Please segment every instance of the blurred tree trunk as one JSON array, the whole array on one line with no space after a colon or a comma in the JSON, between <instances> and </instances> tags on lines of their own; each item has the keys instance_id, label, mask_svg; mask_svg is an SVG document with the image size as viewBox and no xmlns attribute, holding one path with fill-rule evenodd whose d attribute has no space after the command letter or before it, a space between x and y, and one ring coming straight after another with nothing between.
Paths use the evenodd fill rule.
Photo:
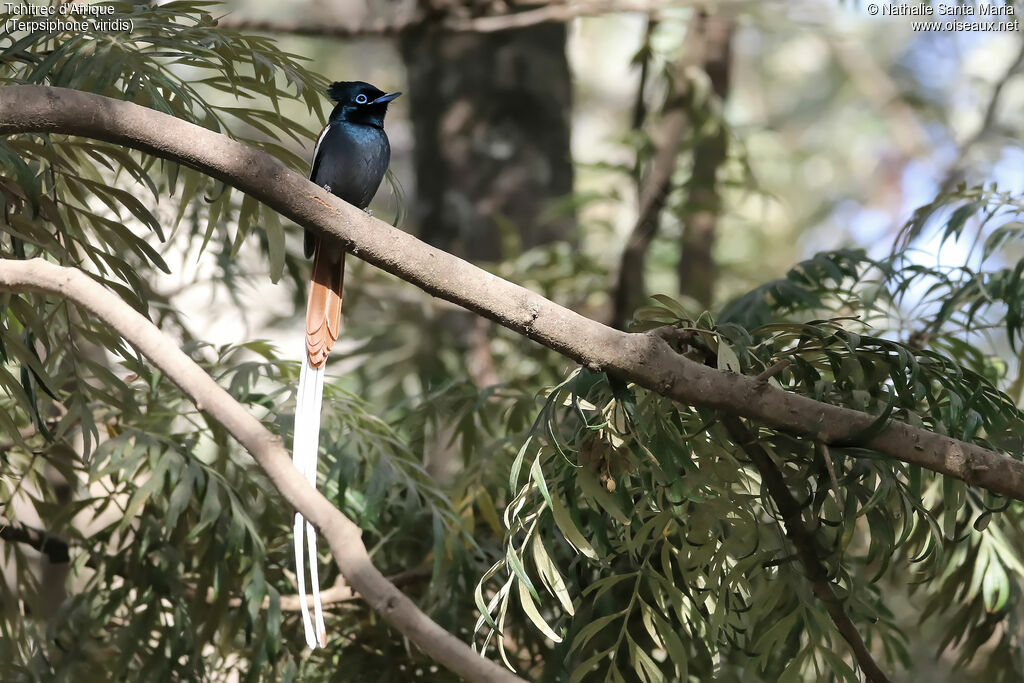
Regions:
<instances>
[{"instance_id":1,"label":"blurred tree trunk","mask_svg":"<svg viewBox=\"0 0 1024 683\"><path fill-rule=\"evenodd\" d=\"M573 217L545 218L551 202L571 194L573 184L570 143L571 81L566 54L566 27L562 24L547 24L489 34L446 34L425 28L402 35L401 50L407 69L415 143L414 159L417 188L415 217L422 240L473 260L493 261L515 255L502 247L509 235L505 230L514 230L523 249L572 237Z\"/></svg>"},{"instance_id":2,"label":"blurred tree trunk","mask_svg":"<svg viewBox=\"0 0 1024 683\"><path fill-rule=\"evenodd\" d=\"M729 88L731 63L731 45L735 26L731 19L718 16L708 16L703 26L703 51L702 68L708 77L714 98L705 101L699 111L694 113L696 136L693 149L693 167L683 210L683 230L678 268L680 294L693 298L706 308L710 308L717 276L717 269L712 252L716 236L718 218L721 208L721 197L717 185L717 175L727 156L728 146L727 131L718 105L726 100Z\"/></svg>"},{"instance_id":3,"label":"blurred tree trunk","mask_svg":"<svg viewBox=\"0 0 1024 683\"><path fill-rule=\"evenodd\" d=\"M550 216L551 204L572 193L571 126L572 81L566 54L566 25L559 23L485 34L438 32L427 27L404 33L399 45L406 68L415 147L416 199L410 210L421 240L473 261L496 261L516 256L519 250L573 237L575 223L573 215ZM482 326L471 315L446 316L437 322L463 339L467 368L474 383L485 387L498 381L491 358L490 322ZM424 438L427 470L442 481L454 471L459 449L450 430ZM424 391L445 378L426 366L420 378Z\"/></svg>"},{"instance_id":4,"label":"blurred tree trunk","mask_svg":"<svg viewBox=\"0 0 1024 683\"><path fill-rule=\"evenodd\" d=\"M726 132L720 117L720 103L727 96L734 21L698 9L692 18L684 42L687 51L668 69L671 80L670 91L651 133L653 152L650 166L638 181L639 210L637 220L624 249L612 298L611 325L622 330L646 295L644 272L647 252L657 233L666 204L675 187L673 180L688 135L693 135L693 168L683 209L684 230L678 267L681 293L695 298L705 306L709 305L716 275L712 252L720 203L716 185L717 172L726 158ZM693 69L700 69L707 74L714 97L703 95L691 83ZM642 104L642 89L634 113L634 127L641 126L646 109Z\"/></svg>"}]
</instances>

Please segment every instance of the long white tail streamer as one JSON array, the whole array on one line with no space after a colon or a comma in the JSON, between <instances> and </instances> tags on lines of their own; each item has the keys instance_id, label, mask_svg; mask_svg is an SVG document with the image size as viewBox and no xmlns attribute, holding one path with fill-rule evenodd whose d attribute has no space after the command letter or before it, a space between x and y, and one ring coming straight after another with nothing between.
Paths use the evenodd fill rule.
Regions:
<instances>
[{"instance_id":1,"label":"long white tail streamer","mask_svg":"<svg viewBox=\"0 0 1024 683\"><path fill-rule=\"evenodd\" d=\"M297 393L294 429L293 464L306 478L310 484L316 487L321 409L324 378L324 366L313 368L303 347L303 361ZM297 582L306 642L311 649L326 646L326 632L323 616L318 573L317 534L313 525L296 512L293 530ZM303 535L304 531L306 535L311 585L314 601L315 628L308 609L305 587L305 571L303 559Z\"/></svg>"}]
</instances>

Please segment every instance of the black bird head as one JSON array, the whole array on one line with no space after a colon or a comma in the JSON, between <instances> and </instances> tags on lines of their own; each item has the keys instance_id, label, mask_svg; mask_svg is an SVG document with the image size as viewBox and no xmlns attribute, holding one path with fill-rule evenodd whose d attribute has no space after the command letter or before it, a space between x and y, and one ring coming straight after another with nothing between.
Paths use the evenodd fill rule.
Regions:
<instances>
[{"instance_id":1,"label":"black bird head","mask_svg":"<svg viewBox=\"0 0 1024 683\"><path fill-rule=\"evenodd\" d=\"M353 123L382 127L388 104L400 95L400 92L385 93L372 85L361 81L351 82L334 82L327 89L328 96L337 103L330 117L332 121L345 121Z\"/></svg>"}]
</instances>

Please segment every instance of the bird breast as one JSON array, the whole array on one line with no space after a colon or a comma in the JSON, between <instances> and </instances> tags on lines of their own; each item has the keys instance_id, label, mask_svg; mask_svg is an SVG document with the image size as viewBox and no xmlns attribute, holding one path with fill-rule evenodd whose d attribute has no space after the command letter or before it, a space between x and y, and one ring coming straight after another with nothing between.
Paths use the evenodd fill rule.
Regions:
<instances>
[{"instance_id":1,"label":"bird breast","mask_svg":"<svg viewBox=\"0 0 1024 683\"><path fill-rule=\"evenodd\" d=\"M321 143L318 153L320 160L315 182L322 187L329 186L332 193L359 208L366 208L376 192L388 167L390 159L390 146L385 132L380 128L346 122L332 123Z\"/></svg>"}]
</instances>

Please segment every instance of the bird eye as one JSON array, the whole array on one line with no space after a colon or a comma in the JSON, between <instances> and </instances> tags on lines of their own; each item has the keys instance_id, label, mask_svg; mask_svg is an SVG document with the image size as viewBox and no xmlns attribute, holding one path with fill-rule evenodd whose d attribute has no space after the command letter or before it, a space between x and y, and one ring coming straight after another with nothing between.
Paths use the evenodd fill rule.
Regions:
<instances>
[{"instance_id":1,"label":"bird eye","mask_svg":"<svg viewBox=\"0 0 1024 683\"><path fill-rule=\"evenodd\" d=\"M358 94L355 99L356 104L363 104L367 103L368 99L366 95L364 94Z\"/></svg>"}]
</instances>

